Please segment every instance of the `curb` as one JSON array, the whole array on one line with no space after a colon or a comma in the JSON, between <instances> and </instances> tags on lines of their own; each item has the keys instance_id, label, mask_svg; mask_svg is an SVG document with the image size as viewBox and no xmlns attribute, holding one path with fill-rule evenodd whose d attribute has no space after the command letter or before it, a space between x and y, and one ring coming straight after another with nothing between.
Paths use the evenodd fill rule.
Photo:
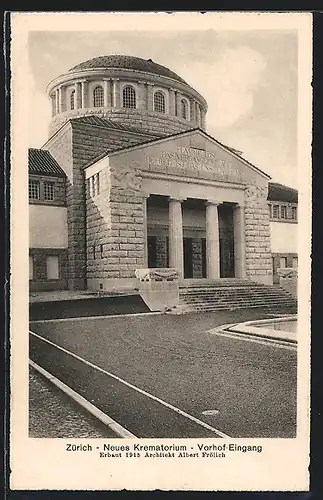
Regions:
<instances>
[{"instance_id":1,"label":"curb","mask_svg":"<svg viewBox=\"0 0 323 500\"><path fill-rule=\"evenodd\" d=\"M118 436L125 439L133 439L137 437L125 428L111 418L71 388L44 369L36 363L30 359L29 362L30 366L43 376L84 409L101 422L112 430Z\"/></svg>"}]
</instances>

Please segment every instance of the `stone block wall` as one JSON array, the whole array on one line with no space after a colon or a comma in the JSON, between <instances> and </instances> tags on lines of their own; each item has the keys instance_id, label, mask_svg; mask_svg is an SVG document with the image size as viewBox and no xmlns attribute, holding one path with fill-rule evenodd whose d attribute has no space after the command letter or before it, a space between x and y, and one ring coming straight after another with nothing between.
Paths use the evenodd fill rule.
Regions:
<instances>
[{"instance_id":1,"label":"stone block wall","mask_svg":"<svg viewBox=\"0 0 323 500\"><path fill-rule=\"evenodd\" d=\"M245 191L245 232L246 274L249 279L263 283L272 284L272 263L270 237L270 226L268 209L267 194L268 189L267 186L253 185L247 185Z\"/></svg>"},{"instance_id":2,"label":"stone block wall","mask_svg":"<svg viewBox=\"0 0 323 500\"><path fill-rule=\"evenodd\" d=\"M82 108L62 113L56 116L51 121L49 133L53 135L66 123L77 118L87 116L98 116L102 118L106 118L117 124L121 124L127 127L132 127L147 134L155 134L160 136L173 134L185 131L196 127L196 123L185 120L177 116L166 115L152 111L148 111L144 112L139 109L107 108L99 108Z\"/></svg>"},{"instance_id":3,"label":"stone block wall","mask_svg":"<svg viewBox=\"0 0 323 500\"><path fill-rule=\"evenodd\" d=\"M86 282L87 274L87 260L88 254L86 236L86 201L84 167L89 162L103 153L129 145L137 144L147 139L145 135L139 134L81 123L76 120L66 125L60 130L45 144L44 149L48 149L67 175L66 186L66 199L68 223L68 289L84 289L88 286ZM102 253L100 246L98 252ZM97 262L94 267L98 267Z\"/></svg>"},{"instance_id":4,"label":"stone block wall","mask_svg":"<svg viewBox=\"0 0 323 500\"><path fill-rule=\"evenodd\" d=\"M140 189L141 177L133 172L121 168L115 170L110 167L100 172L101 178L100 194L93 199L87 189L87 277L92 289L105 289L109 287L107 280L126 278L135 278L135 269L144 267L144 221L143 200Z\"/></svg>"},{"instance_id":5,"label":"stone block wall","mask_svg":"<svg viewBox=\"0 0 323 500\"><path fill-rule=\"evenodd\" d=\"M33 279L29 281L29 287L31 291L54 290L62 290L67 288L67 249L43 248L29 248L29 253L33 258ZM59 260L59 279L55 280L47 280L46 259L47 256L58 256Z\"/></svg>"}]
</instances>

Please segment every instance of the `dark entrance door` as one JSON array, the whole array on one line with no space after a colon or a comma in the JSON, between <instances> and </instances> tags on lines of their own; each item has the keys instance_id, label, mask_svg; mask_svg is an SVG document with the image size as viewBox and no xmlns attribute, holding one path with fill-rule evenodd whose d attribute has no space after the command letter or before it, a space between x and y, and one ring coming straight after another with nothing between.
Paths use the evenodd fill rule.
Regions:
<instances>
[{"instance_id":1,"label":"dark entrance door","mask_svg":"<svg viewBox=\"0 0 323 500\"><path fill-rule=\"evenodd\" d=\"M192 278L193 276L193 257L192 242L192 238L184 238L183 242L184 256L184 278Z\"/></svg>"},{"instance_id":2,"label":"dark entrance door","mask_svg":"<svg viewBox=\"0 0 323 500\"><path fill-rule=\"evenodd\" d=\"M206 239L204 238L200 239L202 240L202 278L206 278L207 274L206 273Z\"/></svg>"},{"instance_id":3,"label":"dark entrance door","mask_svg":"<svg viewBox=\"0 0 323 500\"><path fill-rule=\"evenodd\" d=\"M230 204L224 204L219 206L219 216L220 250L220 278L231 278L235 276L234 265L234 230L233 209Z\"/></svg>"},{"instance_id":4,"label":"dark entrance door","mask_svg":"<svg viewBox=\"0 0 323 500\"><path fill-rule=\"evenodd\" d=\"M156 236L148 236L147 241L148 245L148 267L151 268L156 268L157 266L157 253Z\"/></svg>"}]
</instances>

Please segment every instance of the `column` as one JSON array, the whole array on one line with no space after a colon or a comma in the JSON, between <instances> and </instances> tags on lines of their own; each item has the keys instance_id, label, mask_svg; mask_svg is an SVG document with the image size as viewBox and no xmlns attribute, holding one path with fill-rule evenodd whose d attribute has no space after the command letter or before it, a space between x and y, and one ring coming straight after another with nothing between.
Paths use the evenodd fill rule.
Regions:
<instances>
[{"instance_id":1,"label":"column","mask_svg":"<svg viewBox=\"0 0 323 500\"><path fill-rule=\"evenodd\" d=\"M81 107L83 108L87 108L88 106L88 83L86 80L82 80L81 83Z\"/></svg>"},{"instance_id":2,"label":"column","mask_svg":"<svg viewBox=\"0 0 323 500\"><path fill-rule=\"evenodd\" d=\"M181 94L178 92L176 92L176 116L181 117Z\"/></svg>"},{"instance_id":3,"label":"column","mask_svg":"<svg viewBox=\"0 0 323 500\"><path fill-rule=\"evenodd\" d=\"M205 116L206 118L206 113L204 109L205 108L200 108L201 110L201 127L204 131L206 128L206 123Z\"/></svg>"},{"instance_id":4,"label":"column","mask_svg":"<svg viewBox=\"0 0 323 500\"><path fill-rule=\"evenodd\" d=\"M201 127L201 116L200 107L198 103L196 103L196 119L197 125L200 129Z\"/></svg>"},{"instance_id":5,"label":"column","mask_svg":"<svg viewBox=\"0 0 323 500\"><path fill-rule=\"evenodd\" d=\"M208 201L206 203L206 261L207 279L220 279L220 265L219 232L218 209L218 205L222 202Z\"/></svg>"},{"instance_id":6,"label":"column","mask_svg":"<svg viewBox=\"0 0 323 500\"><path fill-rule=\"evenodd\" d=\"M120 88L120 83L119 79L114 79L112 80L113 88L113 107L115 108L119 108L121 107Z\"/></svg>"},{"instance_id":7,"label":"column","mask_svg":"<svg viewBox=\"0 0 323 500\"><path fill-rule=\"evenodd\" d=\"M79 82L78 81L75 85L75 101L74 108L77 109L81 107L81 83Z\"/></svg>"},{"instance_id":8,"label":"column","mask_svg":"<svg viewBox=\"0 0 323 500\"><path fill-rule=\"evenodd\" d=\"M61 86L59 90L59 104L60 112L64 112L66 109L66 87Z\"/></svg>"},{"instance_id":9,"label":"column","mask_svg":"<svg viewBox=\"0 0 323 500\"><path fill-rule=\"evenodd\" d=\"M106 79L105 78L103 82L104 84L104 107L112 107L111 92L111 81Z\"/></svg>"},{"instance_id":10,"label":"column","mask_svg":"<svg viewBox=\"0 0 323 500\"><path fill-rule=\"evenodd\" d=\"M56 95L55 93L50 96L52 108L52 116L53 118L56 114Z\"/></svg>"},{"instance_id":11,"label":"column","mask_svg":"<svg viewBox=\"0 0 323 500\"><path fill-rule=\"evenodd\" d=\"M60 94L59 89L56 89L55 94L56 110L56 114L59 114L60 112Z\"/></svg>"},{"instance_id":12,"label":"column","mask_svg":"<svg viewBox=\"0 0 323 500\"><path fill-rule=\"evenodd\" d=\"M190 99L190 121L195 122L196 120L196 114L195 101L192 99Z\"/></svg>"},{"instance_id":13,"label":"column","mask_svg":"<svg viewBox=\"0 0 323 500\"><path fill-rule=\"evenodd\" d=\"M183 276L184 261L183 257L183 237L182 214L182 201L184 201L184 198L174 198L170 197L169 200L169 266L178 270L181 279Z\"/></svg>"},{"instance_id":14,"label":"column","mask_svg":"<svg viewBox=\"0 0 323 500\"><path fill-rule=\"evenodd\" d=\"M148 194L144 194L142 195L143 213L143 222L144 242L144 262L143 266L144 268L148 268L148 241L147 220L147 199L148 199L150 195Z\"/></svg>"},{"instance_id":15,"label":"column","mask_svg":"<svg viewBox=\"0 0 323 500\"><path fill-rule=\"evenodd\" d=\"M169 114L172 116L176 116L176 110L175 95L175 91L174 89L170 89L169 92Z\"/></svg>"},{"instance_id":16,"label":"column","mask_svg":"<svg viewBox=\"0 0 323 500\"><path fill-rule=\"evenodd\" d=\"M147 85L147 110L148 112L152 112L153 110L153 84L149 83Z\"/></svg>"},{"instance_id":17,"label":"column","mask_svg":"<svg viewBox=\"0 0 323 500\"><path fill-rule=\"evenodd\" d=\"M245 244L245 213L243 205L236 205L233 210L234 224L234 245L235 267L235 278L246 278L246 267Z\"/></svg>"},{"instance_id":18,"label":"column","mask_svg":"<svg viewBox=\"0 0 323 500\"><path fill-rule=\"evenodd\" d=\"M141 81L138 81L138 93L137 97L138 105L138 109L145 112L147 110L146 97L146 87L145 82Z\"/></svg>"}]
</instances>

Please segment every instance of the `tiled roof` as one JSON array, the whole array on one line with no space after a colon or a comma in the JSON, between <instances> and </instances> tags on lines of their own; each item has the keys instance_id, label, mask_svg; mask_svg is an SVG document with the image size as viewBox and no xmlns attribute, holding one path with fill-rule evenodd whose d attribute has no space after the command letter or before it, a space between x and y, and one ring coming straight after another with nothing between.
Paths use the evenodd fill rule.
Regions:
<instances>
[{"instance_id":1,"label":"tiled roof","mask_svg":"<svg viewBox=\"0 0 323 500\"><path fill-rule=\"evenodd\" d=\"M73 124L74 122L81 123L103 127L108 127L113 129L132 132L141 134L147 136L147 132L139 128L134 127L130 126L126 126L120 123L115 122L106 118L102 118L98 116L92 115L94 116L88 116L77 118L73 118L70 120ZM159 134L154 134L148 134L154 137L163 137Z\"/></svg>"},{"instance_id":2,"label":"tiled roof","mask_svg":"<svg viewBox=\"0 0 323 500\"><path fill-rule=\"evenodd\" d=\"M296 189L277 183L270 182L268 186L268 201L281 201L289 203L298 203L298 192Z\"/></svg>"},{"instance_id":3,"label":"tiled roof","mask_svg":"<svg viewBox=\"0 0 323 500\"><path fill-rule=\"evenodd\" d=\"M168 77L183 83L187 83L184 80L171 70L149 59L145 59L137 57L124 55L109 55L105 56L99 56L81 63L70 69L69 72L72 72L80 70L95 68L122 68L156 74L162 76Z\"/></svg>"},{"instance_id":4,"label":"tiled roof","mask_svg":"<svg viewBox=\"0 0 323 500\"><path fill-rule=\"evenodd\" d=\"M49 151L40 149L30 148L28 152L28 160L29 174L47 175L51 175L61 177L65 177L66 175L65 173L56 161L52 156Z\"/></svg>"}]
</instances>

